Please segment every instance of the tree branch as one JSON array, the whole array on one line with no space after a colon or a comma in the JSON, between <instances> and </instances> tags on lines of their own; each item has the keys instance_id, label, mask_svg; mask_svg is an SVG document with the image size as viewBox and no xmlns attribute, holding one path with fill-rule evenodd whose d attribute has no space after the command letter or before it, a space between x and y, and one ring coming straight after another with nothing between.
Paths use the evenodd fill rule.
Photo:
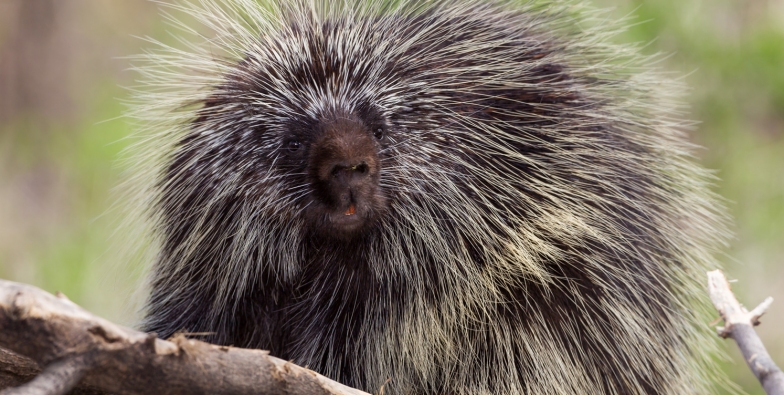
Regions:
<instances>
[{"instance_id":1,"label":"tree branch","mask_svg":"<svg viewBox=\"0 0 784 395\"><path fill-rule=\"evenodd\" d=\"M179 336L167 341L111 323L84 310L61 295L54 296L32 286L0 280L0 346L17 354L0 352L0 385L16 385L39 372L38 366L46 367L33 380L17 388L0 391L0 395L41 394L64 394L80 382L77 393L168 394L293 394L370 395L364 392L342 385L312 371L271 356L266 351L217 346ZM34 363L18 356L29 357Z\"/></svg>"},{"instance_id":2,"label":"tree branch","mask_svg":"<svg viewBox=\"0 0 784 395\"><path fill-rule=\"evenodd\" d=\"M16 388L12 388L2 391L2 395L26 395L33 394L52 395L63 394L76 386L91 366L84 358L75 357L51 363L47 368L28 383L22 386Z\"/></svg>"},{"instance_id":3,"label":"tree branch","mask_svg":"<svg viewBox=\"0 0 784 395\"><path fill-rule=\"evenodd\" d=\"M752 327L759 324L759 319L774 300L769 296L760 305L748 312L737 300L732 292L724 274L719 270L708 272L708 285L710 297L714 305L721 315L725 323L725 327L717 327L718 335L724 338L731 337L735 340L746 362L765 390L768 395L784 395L784 374L778 367L768 354L762 342Z\"/></svg>"}]
</instances>

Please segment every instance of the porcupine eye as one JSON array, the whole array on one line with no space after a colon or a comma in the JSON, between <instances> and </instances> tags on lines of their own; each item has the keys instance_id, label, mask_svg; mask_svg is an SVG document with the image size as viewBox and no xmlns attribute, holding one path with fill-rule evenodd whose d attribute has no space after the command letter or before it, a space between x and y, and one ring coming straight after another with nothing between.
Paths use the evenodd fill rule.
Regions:
<instances>
[{"instance_id":1,"label":"porcupine eye","mask_svg":"<svg viewBox=\"0 0 784 395\"><path fill-rule=\"evenodd\" d=\"M298 141L294 140L290 140L286 145L287 149L291 152L295 152L299 150L301 147L301 143Z\"/></svg>"},{"instance_id":2,"label":"porcupine eye","mask_svg":"<svg viewBox=\"0 0 784 395\"><path fill-rule=\"evenodd\" d=\"M383 128L379 127L375 129L373 133L374 137L379 140L382 140L384 136L384 132Z\"/></svg>"}]
</instances>

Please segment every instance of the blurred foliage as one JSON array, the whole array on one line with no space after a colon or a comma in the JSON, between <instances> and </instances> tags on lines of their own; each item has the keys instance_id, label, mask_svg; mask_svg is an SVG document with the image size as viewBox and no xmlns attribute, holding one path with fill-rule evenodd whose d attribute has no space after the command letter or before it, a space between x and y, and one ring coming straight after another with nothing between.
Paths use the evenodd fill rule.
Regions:
<instances>
[{"instance_id":1,"label":"blurred foliage","mask_svg":"<svg viewBox=\"0 0 784 395\"><path fill-rule=\"evenodd\" d=\"M62 0L0 0L0 277L35 284L49 291L62 291L77 303L112 320L132 324L136 318L133 291L139 282L138 268L120 264L123 247L112 238L123 214L111 208L118 194L111 191L128 175L117 159L132 130L121 103L134 79L123 56L140 53L147 45L132 35L171 40L154 4L140 1ZM617 41L645 43L644 52L669 54L662 67L684 76L692 90L686 94L693 118L701 122L692 133L695 142L707 148L698 152L700 159L718 175L716 190L726 198L735 222L736 237L723 260L730 276L740 280L734 286L741 300L752 306L771 294L777 299L759 330L774 359L784 366L784 246L784 0L594 0L598 6L613 7L612 16L634 15L630 28ZM725 372L749 394L764 393L729 340L724 345L732 359L724 363Z\"/></svg>"},{"instance_id":2,"label":"blurred foliage","mask_svg":"<svg viewBox=\"0 0 784 395\"><path fill-rule=\"evenodd\" d=\"M154 3L143 1L60 0L1 0L0 5L0 277L35 284L51 292L61 291L74 301L107 318L130 325L138 318L133 293L140 283L138 267L125 265L124 241L111 235L124 234L121 210L112 209L114 203L122 200L116 187L128 176L118 160L133 128L123 114L126 109L122 103L129 93L124 87L133 85L134 76L125 57L142 52L146 45L138 36L167 34Z\"/></svg>"}]
</instances>

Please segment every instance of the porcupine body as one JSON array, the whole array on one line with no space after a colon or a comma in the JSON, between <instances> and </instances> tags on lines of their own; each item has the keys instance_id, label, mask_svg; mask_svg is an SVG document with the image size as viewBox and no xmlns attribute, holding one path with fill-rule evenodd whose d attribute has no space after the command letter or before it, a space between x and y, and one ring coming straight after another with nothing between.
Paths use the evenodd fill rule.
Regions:
<instances>
[{"instance_id":1,"label":"porcupine body","mask_svg":"<svg viewBox=\"0 0 784 395\"><path fill-rule=\"evenodd\" d=\"M578 5L558 2L549 6L471 1L441 2L346 2L325 0L287 3L229 0L181 6L215 32L215 38L184 53L164 46L143 69L151 90L146 99L156 153L151 208L161 250L152 272L144 329L166 338L178 331L202 334L211 343L263 349L359 389L395 394L678 394L706 392L704 373L711 345L700 320L703 269L717 265L711 254L723 238L721 206L707 188L707 173L694 164L681 130L686 126L671 95L683 89L645 64L634 48L607 43L610 28L590 21Z\"/></svg>"}]
</instances>

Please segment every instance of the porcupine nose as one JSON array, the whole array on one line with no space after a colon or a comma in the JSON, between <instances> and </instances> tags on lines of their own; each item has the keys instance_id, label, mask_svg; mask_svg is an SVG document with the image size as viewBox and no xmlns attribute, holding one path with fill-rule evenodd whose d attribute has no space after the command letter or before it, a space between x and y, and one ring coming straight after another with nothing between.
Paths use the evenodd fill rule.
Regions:
<instances>
[{"instance_id":1,"label":"porcupine nose","mask_svg":"<svg viewBox=\"0 0 784 395\"><path fill-rule=\"evenodd\" d=\"M339 154L322 164L323 169L320 173L324 175L323 179L325 188L328 195L327 201L339 210L347 210L354 215L355 205L364 201L371 192L373 185L372 173L369 164L370 158L365 157L353 158L341 158Z\"/></svg>"},{"instance_id":2,"label":"porcupine nose","mask_svg":"<svg viewBox=\"0 0 784 395\"><path fill-rule=\"evenodd\" d=\"M335 182L345 187L350 188L352 184L361 183L363 179L370 176L369 168L365 160L355 164L344 162L335 163L332 167L330 173Z\"/></svg>"},{"instance_id":3,"label":"porcupine nose","mask_svg":"<svg viewBox=\"0 0 784 395\"><path fill-rule=\"evenodd\" d=\"M357 213L361 214L362 209L371 201L377 182L378 166L377 147L371 138L370 133L362 123L349 117L340 117L335 120L324 123L323 132L320 139L314 144L311 158L312 168L315 172L316 186L324 202L334 210L349 216Z\"/></svg>"}]
</instances>

